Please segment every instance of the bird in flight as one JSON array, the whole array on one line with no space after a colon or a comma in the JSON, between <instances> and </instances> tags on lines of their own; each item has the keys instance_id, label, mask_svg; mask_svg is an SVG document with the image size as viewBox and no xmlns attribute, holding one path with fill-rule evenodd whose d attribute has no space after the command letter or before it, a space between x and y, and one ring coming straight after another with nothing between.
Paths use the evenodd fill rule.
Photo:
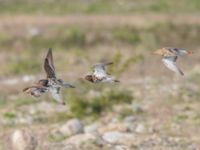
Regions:
<instances>
[{"instance_id":1,"label":"bird in flight","mask_svg":"<svg viewBox=\"0 0 200 150\"><path fill-rule=\"evenodd\" d=\"M94 83L109 83L120 82L120 81L115 79L115 77L112 77L107 74L106 70L106 66L113 64L114 63L110 62L108 63L100 63L93 66L93 73L89 75L86 75L85 78L86 80L91 82Z\"/></svg>"},{"instance_id":2,"label":"bird in flight","mask_svg":"<svg viewBox=\"0 0 200 150\"><path fill-rule=\"evenodd\" d=\"M52 53L52 49L51 48L49 49L44 62L44 69L46 73L47 77L46 79L39 80L35 85L31 86L28 87L23 90L26 93L31 95L35 97L39 97L45 93L49 92L56 101L61 104L65 105L65 103L60 94L60 90L62 87L69 88L75 88L73 85L66 83L61 79L59 79L56 77L56 73L54 65L53 57Z\"/></svg>"},{"instance_id":3,"label":"bird in flight","mask_svg":"<svg viewBox=\"0 0 200 150\"><path fill-rule=\"evenodd\" d=\"M161 55L163 57L162 60L162 61L167 68L175 72L175 73L180 75L183 76L184 74L181 69L177 67L176 62L178 58L179 57L185 55L192 54L193 52L182 49L170 47L164 47L166 48L159 49L153 52L154 54Z\"/></svg>"}]
</instances>

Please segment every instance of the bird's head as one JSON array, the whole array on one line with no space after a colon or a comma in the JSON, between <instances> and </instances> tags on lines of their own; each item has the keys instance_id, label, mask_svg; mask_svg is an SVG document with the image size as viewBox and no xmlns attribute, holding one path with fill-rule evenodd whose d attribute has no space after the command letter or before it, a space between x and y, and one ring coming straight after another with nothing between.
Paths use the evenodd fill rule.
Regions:
<instances>
[{"instance_id":1,"label":"bird's head","mask_svg":"<svg viewBox=\"0 0 200 150\"><path fill-rule=\"evenodd\" d=\"M165 49L163 48L159 49L156 50L152 52L154 53L152 54L159 55L163 56L165 52Z\"/></svg>"},{"instance_id":2,"label":"bird's head","mask_svg":"<svg viewBox=\"0 0 200 150\"><path fill-rule=\"evenodd\" d=\"M92 75L86 75L85 78L87 81L93 82L93 78Z\"/></svg>"},{"instance_id":3,"label":"bird's head","mask_svg":"<svg viewBox=\"0 0 200 150\"><path fill-rule=\"evenodd\" d=\"M44 79L42 79L38 81L39 84L43 86L47 86L48 84L48 80Z\"/></svg>"}]
</instances>

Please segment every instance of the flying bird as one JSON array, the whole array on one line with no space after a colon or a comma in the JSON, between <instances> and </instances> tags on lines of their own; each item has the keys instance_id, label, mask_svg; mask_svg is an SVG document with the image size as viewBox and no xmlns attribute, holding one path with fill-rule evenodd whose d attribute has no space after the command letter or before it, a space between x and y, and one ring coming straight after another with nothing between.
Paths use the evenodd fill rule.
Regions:
<instances>
[{"instance_id":1,"label":"flying bird","mask_svg":"<svg viewBox=\"0 0 200 150\"><path fill-rule=\"evenodd\" d=\"M169 47L164 47L166 48L159 49L153 52L154 54L161 55L163 57L162 60L162 61L167 68L175 72L175 73L180 75L183 76L184 74L181 69L177 67L176 62L178 58L179 57L185 55L192 54L193 52L182 49Z\"/></svg>"},{"instance_id":2,"label":"flying bird","mask_svg":"<svg viewBox=\"0 0 200 150\"><path fill-rule=\"evenodd\" d=\"M89 81L93 83L108 83L121 82L117 80L116 81L115 77L109 76L106 71L106 66L113 64L114 63L111 62L107 63L100 63L93 66L93 73L89 75L85 76L85 78L88 82Z\"/></svg>"},{"instance_id":3,"label":"flying bird","mask_svg":"<svg viewBox=\"0 0 200 150\"><path fill-rule=\"evenodd\" d=\"M39 82L32 86L30 86L28 87L23 90L24 92L29 94L35 97L39 97L45 93L49 92L56 101L64 105L65 105L65 103L61 96L60 91L60 90L62 87L69 88L75 88L73 85L66 83L61 79L59 79L56 77L56 73L54 65L53 57L52 53L52 49L50 48L48 51L47 55L44 62L44 69L46 73L47 76L46 79L39 80Z\"/></svg>"}]
</instances>

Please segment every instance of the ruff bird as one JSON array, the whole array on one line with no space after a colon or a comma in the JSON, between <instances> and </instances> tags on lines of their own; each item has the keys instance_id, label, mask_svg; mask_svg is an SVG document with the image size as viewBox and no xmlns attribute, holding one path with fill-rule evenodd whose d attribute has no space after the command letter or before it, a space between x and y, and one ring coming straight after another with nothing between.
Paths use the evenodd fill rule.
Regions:
<instances>
[{"instance_id":1,"label":"ruff bird","mask_svg":"<svg viewBox=\"0 0 200 150\"><path fill-rule=\"evenodd\" d=\"M164 47L166 48L159 49L153 52L154 54L161 55L162 57L162 61L167 68L175 72L175 73L180 75L183 76L184 74L181 70L181 69L177 67L176 62L178 58L179 57L185 55L192 54L193 52L185 50L185 49L174 48L170 47Z\"/></svg>"},{"instance_id":2,"label":"ruff bird","mask_svg":"<svg viewBox=\"0 0 200 150\"><path fill-rule=\"evenodd\" d=\"M46 79L39 80L39 82L32 86L30 86L26 88L23 90L24 92L29 94L35 97L39 97L45 93L47 92L51 93L52 97L59 103L65 105L65 103L61 96L60 91L60 90L62 87L67 88L75 88L74 86L65 82L61 79L59 79L56 77L56 73L54 65L53 57L52 53L52 49L51 48L49 49L44 62L44 69L46 73L47 77Z\"/></svg>"},{"instance_id":3,"label":"ruff bird","mask_svg":"<svg viewBox=\"0 0 200 150\"><path fill-rule=\"evenodd\" d=\"M97 64L93 66L93 73L91 75L87 75L85 78L86 80L91 82L94 83L110 83L119 82L119 80L116 80L115 77L112 77L107 74L106 70L106 66L113 64L114 63L111 62L107 63L103 63Z\"/></svg>"}]
</instances>

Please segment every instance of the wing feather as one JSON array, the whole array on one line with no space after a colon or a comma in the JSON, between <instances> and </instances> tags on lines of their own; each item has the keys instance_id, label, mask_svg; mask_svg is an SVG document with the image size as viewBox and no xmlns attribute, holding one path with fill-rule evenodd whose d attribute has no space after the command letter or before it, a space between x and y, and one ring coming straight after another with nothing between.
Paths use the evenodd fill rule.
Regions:
<instances>
[{"instance_id":1,"label":"wing feather","mask_svg":"<svg viewBox=\"0 0 200 150\"><path fill-rule=\"evenodd\" d=\"M48 59L49 63L49 64L54 71L55 73L54 61L53 60L52 49L50 47L46 57Z\"/></svg>"},{"instance_id":2,"label":"wing feather","mask_svg":"<svg viewBox=\"0 0 200 150\"><path fill-rule=\"evenodd\" d=\"M50 92L53 98L58 102L62 104L66 104L65 103L62 98L60 94L60 88L50 88Z\"/></svg>"},{"instance_id":3,"label":"wing feather","mask_svg":"<svg viewBox=\"0 0 200 150\"><path fill-rule=\"evenodd\" d=\"M47 78L56 78L55 72L53 68L50 66L49 61L46 57L44 64L44 69L47 75Z\"/></svg>"},{"instance_id":4,"label":"wing feather","mask_svg":"<svg viewBox=\"0 0 200 150\"><path fill-rule=\"evenodd\" d=\"M98 78L102 78L107 77L107 75L105 67L114 63L110 62L108 63L103 63L97 64L93 66L93 75Z\"/></svg>"},{"instance_id":5,"label":"wing feather","mask_svg":"<svg viewBox=\"0 0 200 150\"><path fill-rule=\"evenodd\" d=\"M34 86L30 86L23 89L23 93L24 92L31 95L35 97L39 97L43 94L47 92L49 90L47 88L39 85L32 85Z\"/></svg>"},{"instance_id":6,"label":"wing feather","mask_svg":"<svg viewBox=\"0 0 200 150\"><path fill-rule=\"evenodd\" d=\"M164 57L162 60L166 67L171 70L180 75L184 75L184 74L176 65L176 61L178 57L176 56L174 57Z\"/></svg>"}]
</instances>

